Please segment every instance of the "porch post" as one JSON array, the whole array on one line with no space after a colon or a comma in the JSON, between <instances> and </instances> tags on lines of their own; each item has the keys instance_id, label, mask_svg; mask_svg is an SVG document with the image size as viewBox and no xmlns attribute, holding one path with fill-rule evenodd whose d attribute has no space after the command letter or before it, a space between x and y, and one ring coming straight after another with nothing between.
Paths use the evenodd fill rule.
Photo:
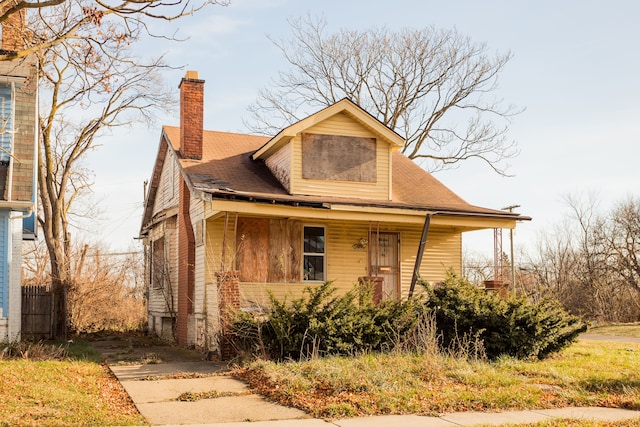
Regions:
<instances>
[{"instance_id":1,"label":"porch post","mask_svg":"<svg viewBox=\"0 0 640 427\"><path fill-rule=\"evenodd\" d=\"M423 228L419 246L417 254L412 278L409 291L409 297L410 299L413 295L415 287L419 274L419 270L422 260L427 240L429 228L430 228L430 221L433 213L427 214Z\"/></svg>"}]
</instances>

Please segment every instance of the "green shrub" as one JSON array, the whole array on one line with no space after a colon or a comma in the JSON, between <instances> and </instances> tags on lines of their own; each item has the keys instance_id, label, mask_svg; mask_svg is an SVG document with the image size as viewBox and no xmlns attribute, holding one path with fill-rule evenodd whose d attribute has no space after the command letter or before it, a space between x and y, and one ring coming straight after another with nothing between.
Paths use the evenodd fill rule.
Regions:
<instances>
[{"instance_id":1,"label":"green shrub","mask_svg":"<svg viewBox=\"0 0 640 427\"><path fill-rule=\"evenodd\" d=\"M453 346L464 337L475 337L482 346L486 356L491 360L503 355L524 358L536 357L541 359L566 347L576 340L578 334L585 331L587 326L576 317L566 313L558 302L548 299L534 304L525 299L514 296L503 297L493 293L487 293L450 272L443 284L432 288L425 284L429 296L426 307L435 313L437 329L446 348Z\"/></svg>"},{"instance_id":2,"label":"green shrub","mask_svg":"<svg viewBox=\"0 0 640 427\"><path fill-rule=\"evenodd\" d=\"M356 285L352 290L341 296L335 296L336 289L330 281L318 286L305 288L302 296L291 301L279 300L271 294L268 312L263 316L257 316L247 313L240 313L231 325L233 340L236 347L256 353L263 357L280 360L285 359L295 359L320 355L339 355L352 354L367 351L377 351L387 349L416 325L424 308L414 299L402 302L386 301L378 305L374 305L371 287L364 285Z\"/></svg>"}]
</instances>

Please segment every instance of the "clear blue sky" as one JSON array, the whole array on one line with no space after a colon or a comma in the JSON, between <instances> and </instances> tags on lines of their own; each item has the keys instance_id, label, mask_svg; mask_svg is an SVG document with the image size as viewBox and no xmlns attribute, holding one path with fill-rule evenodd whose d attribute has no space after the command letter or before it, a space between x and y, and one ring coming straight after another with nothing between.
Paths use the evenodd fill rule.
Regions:
<instances>
[{"instance_id":1,"label":"clear blue sky","mask_svg":"<svg viewBox=\"0 0 640 427\"><path fill-rule=\"evenodd\" d=\"M439 179L472 204L499 209L512 204L521 204L520 212L533 218L533 222L521 224L516 233L516 247L533 244L541 231L550 230L568 211L561 201L563 195L597 191L603 210L630 195L640 196L640 27L640 2L634 0L586 1L518 1L342 0L236 0L228 7L213 6L195 16L178 22L162 24L165 31L179 30L178 34L190 38L182 43L147 43L139 48L141 52L159 54L166 52L166 62L185 69L165 73L166 83L175 90L185 70L196 70L205 81L205 129L246 132L241 118L249 116L245 108L254 101L259 90L288 65L267 37L281 38L290 35L287 18L324 14L330 29L384 26L390 29L431 26L456 29L476 42L486 42L490 51L511 51L514 56L501 75L499 94L506 102L527 108L525 112L514 118L509 136L519 143L520 156L510 162L514 178L500 177L481 163L468 163L455 170L436 174ZM142 210L143 181L151 176L162 124L178 125L178 104L173 114L158 118L158 122L148 129L143 125L105 137L88 164L96 173L95 197L101 201L107 219L99 225L95 240L104 240L114 251L129 248L138 232ZM470 249L492 251L492 237L481 234L464 238Z\"/></svg>"}]
</instances>

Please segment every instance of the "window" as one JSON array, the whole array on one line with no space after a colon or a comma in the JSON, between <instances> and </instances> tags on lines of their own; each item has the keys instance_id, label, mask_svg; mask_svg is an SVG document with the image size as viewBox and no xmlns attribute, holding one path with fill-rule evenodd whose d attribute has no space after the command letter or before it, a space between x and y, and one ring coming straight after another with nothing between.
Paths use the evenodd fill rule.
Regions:
<instances>
[{"instance_id":1,"label":"window","mask_svg":"<svg viewBox=\"0 0 640 427\"><path fill-rule=\"evenodd\" d=\"M314 226L304 226L304 233L303 256L303 281L325 281L325 231L324 227Z\"/></svg>"},{"instance_id":2,"label":"window","mask_svg":"<svg viewBox=\"0 0 640 427\"><path fill-rule=\"evenodd\" d=\"M165 264L166 259L164 249L164 236L151 243L151 249L152 257L151 261L150 280L153 289L163 289L167 278L165 272L167 271Z\"/></svg>"},{"instance_id":3,"label":"window","mask_svg":"<svg viewBox=\"0 0 640 427\"><path fill-rule=\"evenodd\" d=\"M13 136L13 128L12 117L13 113L12 86L7 84L0 84L0 164L6 165L9 163Z\"/></svg>"}]
</instances>

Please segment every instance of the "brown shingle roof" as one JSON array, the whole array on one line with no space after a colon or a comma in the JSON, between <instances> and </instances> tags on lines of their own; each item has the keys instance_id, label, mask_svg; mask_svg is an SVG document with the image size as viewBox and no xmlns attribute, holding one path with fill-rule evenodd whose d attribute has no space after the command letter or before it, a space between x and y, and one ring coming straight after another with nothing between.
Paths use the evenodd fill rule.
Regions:
<instances>
[{"instance_id":1,"label":"brown shingle roof","mask_svg":"<svg viewBox=\"0 0 640 427\"><path fill-rule=\"evenodd\" d=\"M234 194L261 199L270 199L276 201L320 204L327 203L402 208L476 214L498 214L502 216L516 216L501 211L473 206L465 201L431 175L398 151L393 153L392 201L387 201L319 196L289 195L262 161L253 161L250 156L268 141L268 137L253 135L204 130L203 155L201 161L184 160L180 161L186 175L194 187L214 195L225 195ZM165 126L163 129L174 149L178 151L180 147L180 128Z\"/></svg>"}]
</instances>

